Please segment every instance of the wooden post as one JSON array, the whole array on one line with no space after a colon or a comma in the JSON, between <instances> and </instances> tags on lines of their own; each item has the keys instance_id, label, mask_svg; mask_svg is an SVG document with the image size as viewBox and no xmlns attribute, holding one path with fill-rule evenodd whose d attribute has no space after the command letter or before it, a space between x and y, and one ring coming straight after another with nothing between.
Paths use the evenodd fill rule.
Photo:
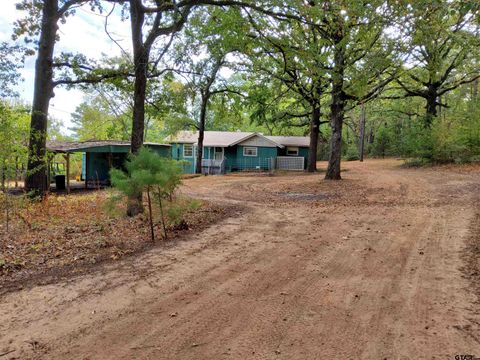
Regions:
<instances>
[{"instance_id":1,"label":"wooden post","mask_svg":"<svg viewBox=\"0 0 480 360\"><path fill-rule=\"evenodd\" d=\"M88 172L89 158L89 154L87 151L85 154L85 189L89 188L88 187Z\"/></svg>"},{"instance_id":2,"label":"wooden post","mask_svg":"<svg viewBox=\"0 0 480 360\"><path fill-rule=\"evenodd\" d=\"M70 153L67 153L65 157L66 161L66 184L67 194L70 194Z\"/></svg>"},{"instance_id":3,"label":"wooden post","mask_svg":"<svg viewBox=\"0 0 480 360\"><path fill-rule=\"evenodd\" d=\"M19 159L17 155L15 158L15 188L18 188L18 180L19 164Z\"/></svg>"},{"instance_id":4,"label":"wooden post","mask_svg":"<svg viewBox=\"0 0 480 360\"><path fill-rule=\"evenodd\" d=\"M47 156L47 186L47 190L50 190L51 176L51 156Z\"/></svg>"},{"instance_id":5,"label":"wooden post","mask_svg":"<svg viewBox=\"0 0 480 360\"><path fill-rule=\"evenodd\" d=\"M363 162L364 158L364 148L365 128L366 117L365 112L365 105L363 102L361 105L361 110L360 129L360 152L359 156L360 158L360 162Z\"/></svg>"}]
</instances>

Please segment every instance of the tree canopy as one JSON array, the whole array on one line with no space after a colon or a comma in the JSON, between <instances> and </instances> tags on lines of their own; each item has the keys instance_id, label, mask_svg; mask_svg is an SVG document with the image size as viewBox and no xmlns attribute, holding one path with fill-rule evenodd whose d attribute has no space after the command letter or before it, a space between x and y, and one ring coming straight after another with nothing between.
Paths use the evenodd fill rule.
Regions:
<instances>
[{"instance_id":1,"label":"tree canopy","mask_svg":"<svg viewBox=\"0 0 480 360\"><path fill-rule=\"evenodd\" d=\"M341 179L341 158L353 158L362 151L364 140L366 155L377 156L399 155L433 161L449 161L475 159L478 155L478 84L480 77L480 4L474 0L429 0L394 2L379 0L362 3L353 0L293 1L264 0L253 2L230 0L183 1L177 4L166 1L131 0L127 1L47 0L41 2L20 1L17 6L26 16L17 20L12 31L14 41L0 45L0 95L4 98L14 96L19 79L18 71L24 56L35 52L36 60L34 96L31 112L27 187L44 191L45 144L47 138L49 102L57 86L82 89L86 96L72 116L71 136L78 139L130 139L135 154L146 140L160 141L181 129L216 130L255 130L275 135L310 135L309 171L315 171L317 158L329 159L326 179ZM91 59L80 52L59 53L54 51L62 27L80 8L89 10L88 16L104 15L106 22L114 16L131 29L131 50L122 47L120 55ZM118 43L114 36L107 34L113 43Z\"/></svg>"}]
</instances>

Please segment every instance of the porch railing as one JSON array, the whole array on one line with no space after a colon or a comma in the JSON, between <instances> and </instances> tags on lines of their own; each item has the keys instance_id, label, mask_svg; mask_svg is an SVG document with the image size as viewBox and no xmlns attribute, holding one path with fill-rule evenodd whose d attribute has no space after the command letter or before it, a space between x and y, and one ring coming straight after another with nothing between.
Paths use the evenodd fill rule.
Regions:
<instances>
[{"instance_id":1,"label":"porch railing","mask_svg":"<svg viewBox=\"0 0 480 360\"><path fill-rule=\"evenodd\" d=\"M293 170L302 171L304 170L305 162L305 158L303 157L281 156L276 157L276 168L280 170Z\"/></svg>"},{"instance_id":2,"label":"porch railing","mask_svg":"<svg viewBox=\"0 0 480 360\"><path fill-rule=\"evenodd\" d=\"M221 160L211 159L202 159L202 173L205 174L225 174L225 158Z\"/></svg>"}]
</instances>

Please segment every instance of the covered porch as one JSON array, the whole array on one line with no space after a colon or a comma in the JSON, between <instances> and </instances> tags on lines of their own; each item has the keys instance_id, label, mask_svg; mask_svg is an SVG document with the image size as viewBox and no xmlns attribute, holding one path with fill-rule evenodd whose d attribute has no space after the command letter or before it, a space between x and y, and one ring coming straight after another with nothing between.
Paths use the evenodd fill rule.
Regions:
<instances>
[{"instance_id":1,"label":"covered porch","mask_svg":"<svg viewBox=\"0 0 480 360\"><path fill-rule=\"evenodd\" d=\"M203 151L202 166L202 174L226 174L226 147L219 147L211 146L209 147L204 147Z\"/></svg>"}]
</instances>

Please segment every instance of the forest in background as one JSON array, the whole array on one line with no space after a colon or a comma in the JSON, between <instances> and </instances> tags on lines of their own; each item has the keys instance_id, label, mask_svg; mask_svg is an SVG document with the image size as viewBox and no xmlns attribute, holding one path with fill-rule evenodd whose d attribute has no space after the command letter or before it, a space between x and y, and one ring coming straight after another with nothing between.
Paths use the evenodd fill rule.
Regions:
<instances>
[{"instance_id":1,"label":"forest in background","mask_svg":"<svg viewBox=\"0 0 480 360\"><path fill-rule=\"evenodd\" d=\"M312 149L318 159L330 160L326 178L340 178L340 159L357 160L363 147L366 156L377 157L393 156L406 158L412 164L480 161L480 100L478 96L480 47L480 6L477 1L451 1L429 0L400 2L370 1L364 4L354 1L268 1L250 2L228 1L185 1L178 4L165 1L117 1L47 0L18 2L17 8L24 10L25 17L17 21L12 31L12 42L2 44L0 65L1 91L0 131L2 184L23 174L30 178L30 190L40 187L35 179L44 165L46 138L79 140L102 139L132 140L132 152L137 152L144 140L162 142L167 136L181 129L242 131L254 131L274 135L310 135ZM122 48L122 57L90 59L79 53L58 53L54 51L58 28L71 17L78 6L85 6L106 18L121 17L132 33L132 53ZM86 97L72 116L73 126L65 136L58 121L48 116L48 104L55 87L82 88ZM19 80L18 72L26 56L37 56L36 87L33 104L22 103L14 92ZM308 170L315 171L312 161Z\"/></svg>"}]
</instances>

